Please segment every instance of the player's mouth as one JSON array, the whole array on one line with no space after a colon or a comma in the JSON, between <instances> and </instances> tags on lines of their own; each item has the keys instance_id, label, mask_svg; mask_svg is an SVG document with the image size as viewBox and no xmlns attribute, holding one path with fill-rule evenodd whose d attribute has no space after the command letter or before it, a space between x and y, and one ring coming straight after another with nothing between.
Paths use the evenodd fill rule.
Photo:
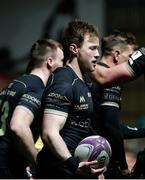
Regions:
<instances>
[{"instance_id":1,"label":"player's mouth","mask_svg":"<svg viewBox=\"0 0 145 180\"><path fill-rule=\"evenodd\" d=\"M92 63L94 67L96 66L97 62L97 60L93 60Z\"/></svg>"}]
</instances>

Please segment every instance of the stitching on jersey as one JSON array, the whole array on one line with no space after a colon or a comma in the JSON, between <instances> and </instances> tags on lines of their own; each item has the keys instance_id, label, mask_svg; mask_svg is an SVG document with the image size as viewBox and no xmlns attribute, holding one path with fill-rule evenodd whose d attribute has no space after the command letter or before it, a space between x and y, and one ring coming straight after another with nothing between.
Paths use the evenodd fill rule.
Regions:
<instances>
[{"instance_id":1,"label":"stitching on jersey","mask_svg":"<svg viewBox=\"0 0 145 180\"><path fill-rule=\"evenodd\" d=\"M76 83L74 82L78 80L78 78L77 78L73 80L75 81L72 82L72 86L73 85Z\"/></svg>"},{"instance_id":2,"label":"stitching on jersey","mask_svg":"<svg viewBox=\"0 0 145 180\"><path fill-rule=\"evenodd\" d=\"M17 80L13 80L20 83L24 85L26 89L26 87L27 87L25 83L21 81Z\"/></svg>"}]
</instances>

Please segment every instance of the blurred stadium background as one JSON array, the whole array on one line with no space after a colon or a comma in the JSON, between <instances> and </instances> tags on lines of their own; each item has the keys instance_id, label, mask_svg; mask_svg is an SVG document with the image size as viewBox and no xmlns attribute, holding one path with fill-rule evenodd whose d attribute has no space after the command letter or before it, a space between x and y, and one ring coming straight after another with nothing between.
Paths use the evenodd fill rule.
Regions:
<instances>
[{"instance_id":1,"label":"blurred stadium background","mask_svg":"<svg viewBox=\"0 0 145 180\"><path fill-rule=\"evenodd\" d=\"M28 61L30 48L34 41L43 37L49 37L58 40L61 32L68 22L75 17L79 17L82 19L94 24L98 27L100 38L116 29L132 32L136 37L140 46L145 46L145 0L73 0L45 0L41 1L31 0L11 0L13 1L6 0L4 1L0 1L0 21L1 25L0 32L0 90L10 81L17 76L24 72ZM143 76L138 79L125 85L123 93L121 116L122 121L131 125L137 125L140 127L145 127L145 87L144 78Z\"/></svg>"}]
</instances>

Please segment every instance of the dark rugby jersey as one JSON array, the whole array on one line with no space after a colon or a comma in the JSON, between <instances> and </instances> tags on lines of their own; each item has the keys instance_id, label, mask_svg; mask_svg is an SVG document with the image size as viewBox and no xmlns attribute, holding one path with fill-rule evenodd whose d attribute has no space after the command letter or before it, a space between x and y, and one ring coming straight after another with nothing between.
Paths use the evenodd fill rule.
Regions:
<instances>
[{"instance_id":1,"label":"dark rugby jersey","mask_svg":"<svg viewBox=\"0 0 145 180\"><path fill-rule=\"evenodd\" d=\"M126 169L127 167L125 156L123 141L123 136L120 127L120 123L119 119L121 104L121 92L122 90L120 86L116 86L104 88L100 86L100 85L96 83L92 83L91 90L92 95L94 104L94 113L92 117L91 125L93 133L97 132L98 134L103 136L107 138L110 143L112 148L113 156L115 160L119 161L119 163L120 167ZM105 68L109 68L109 66L103 63L98 63L101 65L107 67Z\"/></svg>"},{"instance_id":2,"label":"dark rugby jersey","mask_svg":"<svg viewBox=\"0 0 145 180\"><path fill-rule=\"evenodd\" d=\"M104 132L104 123L105 123L102 118L103 116L104 118L104 111L102 111L103 107L105 108L105 106L108 108L113 108L113 112L114 110L113 106L114 108L115 106L117 112L119 107L120 110L121 106L121 103L120 105L121 99L121 94L122 88L121 90L120 86L109 87L105 88L98 83L95 83L90 80L88 76L86 76L87 85L89 81L89 87L93 98L94 108L94 112L92 118L91 125L93 133L103 134L101 133ZM98 63L98 64L107 68L109 68L109 66L108 65L101 62Z\"/></svg>"},{"instance_id":3,"label":"dark rugby jersey","mask_svg":"<svg viewBox=\"0 0 145 180\"><path fill-rule=\"evenodd\" d=\"M100 102L101 106L105 106L105 105L109 106L113 106L119 108L120 108L121 104L120 105L121 99L121 94L122 90L120 86L107 87L107 88L100 87L100 89L95 83L94 87L95 86L93 91L94 91L96 90L94 89L99 89L99 94L100 92L101 94L101 99ZM103 66L107 68L109 68L109 66L105 64L100 62L100 63L97 64L101 64L99 65ZM95 95L96 93L94 92L93 94L98 97L100 95ZM101 93L101 89L102 89L102 93ZM99 104L96 102L95 102L95 103Z\"/></svg>"},{"instance_id":4,"label":"dark rugby jersey","mask_svg":"<svg viewBox=\"0 0 145 180\"><path fill-rule=\"evenodd\" d=\"M69 149L73 151L78 144L84 137L88 136L89 129L90 125L90 115L93 111L93 105L90 91L89 90L84 81L81 80L69 66L65 66L65 67L57 69L54 74L53 73L51 77L49 80L46 90L45 113L52 113L64 116L68 115L67 120L62 130L61 129L61 134Z\"/></svg>"},{"instance_id":5,"label":"dark rugby jersey","mask_svg":"<svg viewBox=\"0 0 145 180\"><path fill-rule=\"evenodd\" d=\"M31 126L32 131L35 139L36 138L37 139L38 132L39 126L39 117L41 109L41 103L42 95L44 91L44 85L42 81L38 76L32 75L23 75L12 82L4 89L0 92L0 166L2 166L6 163L8 162L9 155L12 153L14 157L15 157L13 153L14 144L12 140L12 136L10 131L9 129L9 125L12 115L13 112L16 106L20 105L30 110L34 117L34 120Z\"/></svg>"}]
</instances>

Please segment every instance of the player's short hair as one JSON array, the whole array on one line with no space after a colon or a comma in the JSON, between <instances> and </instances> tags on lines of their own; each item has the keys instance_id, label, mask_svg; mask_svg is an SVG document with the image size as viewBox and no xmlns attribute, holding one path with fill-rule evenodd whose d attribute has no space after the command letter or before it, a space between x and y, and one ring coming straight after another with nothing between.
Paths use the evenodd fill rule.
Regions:
<instances>
[{"instance_id":1,"label":"player's short hair","mask_svg":"<svg viewBox=\"0 0 145 180\"><path fill-rule=\"evenodd\" d=\"M103 38L102 37L101 45L102 55L110 55L112 50L116 47L120 47L118 48L123 51L128 47L126 46L131 45L135 51L138 47L138 45L135 37L132 33L128 32L122 32L118 30L115 30L113 33Z\"/></svg>"},{"instance_id":2,"label":"player's short hair","mask_svg":"<svg viewBox=\"0 0 145 180\"><path fill-rule=\"evenodd\" d=\"M127 43L126 41L116 38L108 36L108 37L103 38L101 46L102 54L103 56L110 55L115 48L116 47L118 47L121 51L122 49L122 51L126 49L128 44Z\"/></svg>"},{"instance_id":3,"label":"player's short hair","mask_svg":"<svg viewBox=\"0 0 145 180\"><path fill-rule=\"evenodd\" d=\"M121 39L126 41L129 45L133 45L134 46L134 50L136 50L138 48L138 44L136 38L134 34L130 32L124 32L117 29L116 28L113 32L112 36L117 37Z\"/></svg>"},{"instance_id":4,"label":"player's short hair","mask_svg":"<svg viewBox=\"0 0 145 180\"><path fill-rule=\"evenodd\" d=\"M62 45L58 42L54 40L50 39L41 39L39 40L38 40L32 45L30 53L30 60L27 67L27 73L30 73L32 69L41 67L41 66L47 58L49 56L53 58L55 58L56 52L56 51L58 47L62 49Z\"/></svg>"},{"instance_id":5,"label":"player's short hair","mask_svg":"<svg viewBox=\"0 0 145 180\"><path fill-rule=\"evenodd\" d=\"M70 44L75 43L78 47L82 47L81 46L84 40L85 35L87 35L87 34L93 37L93 36L97 36L98 38L98 33L96 27L94 25L90 24L87 22L82 21L78 19L74 19L76 20L71 21L68 25L67 27L62 34L61 40L62 46L63 44L64 56L65 58L63 59L67 60L67 57L68 59L70 55L69 52L69 48Z\"/></svg>"}]
</instances>

